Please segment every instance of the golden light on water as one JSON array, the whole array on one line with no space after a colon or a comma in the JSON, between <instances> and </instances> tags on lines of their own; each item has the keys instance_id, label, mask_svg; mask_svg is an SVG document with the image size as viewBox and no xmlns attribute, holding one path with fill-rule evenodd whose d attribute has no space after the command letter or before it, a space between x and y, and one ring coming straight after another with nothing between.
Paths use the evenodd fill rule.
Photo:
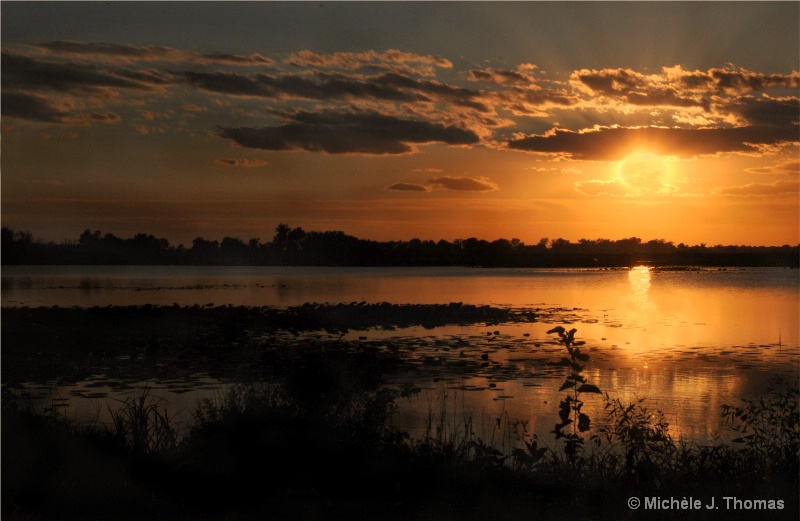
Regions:
<instances>
[{"instance_id":1,"label":"golden light on water","mask_svg":"<svg viewBox=\"0 0 800 521\"><path fill-rule=\"evenodd\" d=\"M650 288L650 268L646 266L635 266L629 272L628 277L632 296L636 305L642 309L647 309L653 305L648 302L648 296Z\"/></svg>"}]
</instances>

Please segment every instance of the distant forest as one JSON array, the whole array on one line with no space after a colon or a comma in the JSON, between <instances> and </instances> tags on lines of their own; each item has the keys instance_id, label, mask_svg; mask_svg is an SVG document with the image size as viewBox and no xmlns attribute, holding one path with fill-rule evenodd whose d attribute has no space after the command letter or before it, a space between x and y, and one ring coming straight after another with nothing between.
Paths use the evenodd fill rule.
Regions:
<instances>
[{"instance_id":1,"label":"distant forest","mask_svg":"<svg viewBox=\"0 0 800 521\"><path fill-rule=\"evenodd\" d=\"M716 246L676 244L662 240L643 241L635 237L616 240L599 239L593 240L582 239L574 243L564 239L542 239L536 244L528 245L518 239L489 241L472 238L449 241L418 240L381 242L356 238L339 231L315 232L279 224L269 243L256 238L245 241L227 236L221 241L195 238L190 248L172 245L165 239L142 233L127 239L86 229L76 242L67 241L60 244L34 241L31 234L2 227L1 259L3 265L30 264L103 265L293 265L316 266L468 266L491 267L627 267L643 263L655 266L772 267L797 267L800 262L800 246Z\"/></svg>"}]
</instances>

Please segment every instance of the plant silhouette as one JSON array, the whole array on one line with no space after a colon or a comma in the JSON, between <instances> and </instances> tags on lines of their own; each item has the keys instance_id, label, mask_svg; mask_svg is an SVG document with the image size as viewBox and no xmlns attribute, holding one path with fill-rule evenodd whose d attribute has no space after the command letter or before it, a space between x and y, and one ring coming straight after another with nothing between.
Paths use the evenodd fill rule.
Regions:
<instances>
[{"instance_id":1,"label":"plant silhouette","mask_svg":"<svg viewBox=\"0 0 800 521\"><path fill-rule=\"evenodd\" d=\"M585 343L574 339L577 329L573 328L568 331L563 326L558 326L547 331L548 334L557 333L560 338L559 342L563 343L567 348L570 358L563 357L561 364L569 367L570 371L558 391L572 390L559 404L559 421L552 432L557 440L565 438L564 453L574 465L579 456L582 456L585 449L585 440L582 434L591 428L591 418L582 411L584 403L580 396L585 393L602 394L601 390L595 385L586 383L586 379L582 373L586 363L589 359L589 355L581 352L579 346Z\"/></svg>"}]
</instances>

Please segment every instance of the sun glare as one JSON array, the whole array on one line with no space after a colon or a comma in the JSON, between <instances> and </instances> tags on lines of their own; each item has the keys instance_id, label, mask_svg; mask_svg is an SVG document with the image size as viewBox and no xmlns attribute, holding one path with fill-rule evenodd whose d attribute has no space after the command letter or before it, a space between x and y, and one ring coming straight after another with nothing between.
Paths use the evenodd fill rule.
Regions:
<instances>
[{"instance_id":1,"label":"sun glare","mask_svg":"<svg viewBox=\"0 0 800 521\"><path fill-rule=\"evenodd\" d=\"M643 151L638 151L629 155L619 163L617 171L617 178L629 195L655 195L672 193L675 189L673 182L674 170L673 162L670 158Z\"/></svg>"}]
</instances>

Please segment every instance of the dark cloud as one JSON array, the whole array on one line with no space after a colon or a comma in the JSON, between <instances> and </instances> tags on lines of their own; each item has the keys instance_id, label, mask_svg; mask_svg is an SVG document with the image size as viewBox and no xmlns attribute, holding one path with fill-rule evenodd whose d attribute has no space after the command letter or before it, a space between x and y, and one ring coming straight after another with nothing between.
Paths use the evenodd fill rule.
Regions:
<instances>
[{"instance_id":1,"label":"dark cloud","mask_svg":"<svg viewBox=\"0 0 800 521\"><path fill-rule=\"evenodd\" d=\"M82 120L88 123L89 122L118 123L122 119L120 115L112 112L100 113L94 112L90 112L90 113L83 115L76 116L78 120Z\"/></svg>"},{"instance_id":2,"label":"dark cloud","mask_svg":"<svg viewBox=\"0 0 800 521\"><path fill-rule=\"evenodd\" d=\"M252 66L261 66L274 64L273 60L264 57L259 54L253 54L248 56L219 53L198 53L157 46L134 47L126 45L106 43L87 43L71 41L55 41L45 43L35 44L35 46L59 55L101 58L115 58L126 62L143 61L188 62L210 64L222 64Z\"/></svg>"},{"instance_id":3,"label":"dark cloud","mask_svg":"<svg viewBox=\"0 0 800 521\"><path fill-rule=\"evenodd\" d=\"M213 160L215 164L223 166L243 168L257 168L262 167L268 165L266 161L258 159L236 159L221 158Z\"/></svg>"},{"instance_id":4,"label":"dark cloud","mask_svg":"<svg viewBox=\"0 0 800 521\"><path fill-rule=\"evenodd\" d=\"M69 113L58 109L41 97L26 94L11 92L2 92L2 115L5 117L14 117L31 121L50 123L64 123Z\"/></svg>"},{"instance_id":5,"label":"dark cloud","mask_svg":"<svg viewBox=\"0 0 800 521\"><path fill-rule=\"evenodd\" d=\"M90 125L96 123L118 123L122 117L112 112L100 113L96 112L80 113L71 113L60 109L44 98L38 96L14 92L2 92L2 116L7 117L13 117L41 123L84 125Z\"/></svg>"},{"instance_id":6,"label":"dark cloud","mask_svg":"<svg viewBox=\"0 0 800 521\"><path fill-rule=\"evenodd\" d=\"M508 140L508 147L515 150L570 156L574 159L595 160L615 160L623 158L633 149L647 149L653 153L686 157L724 152L753 152L755 145L771 145L800 141L797 127L788 126L784 127L754 125L745 127L727 128L703 128L699 129L644 127L639 128L605 127L578 132L561 129L556 129L543 135L536 135Z\"/></svg>"},{"instance_id":7,"label":"dark cloud","mask_svg":"<svg viewBox=\"0 0 800 521\"><path fill-rule=\"evenodd\" d=\"M245 147L269 150L301 150L339 154L400 154L415 151L408 143L432 143L437 142L455 145L468 145L477 143L480 139L474 132L455 126L419 120L403 119L374 112L361 111L349 112L328 110L313 113L304 111L281 114L294 122L278 126L257 128L244 127L234 128L220 128L218 132L221 137L228 138Z\"/></svg>"},{"instance_id":8,"label":"dark cloud","mask_svg":"<svg viewBox=\"0 0 800 521\"><path fill-rule=\"evenodd\" d=\"M710 94L741 93L752 91L761 91L775 87L796 89L800 87L800 73L794 71L789 74L763 74L740 68L736 69L713 68L707 71L685 71L679 66L663 68L662 74L647 75L628 69L609 69L593 70L583 69L572 73L572 79L586 86L594 92L610 96L626 96L633 92L644 94L649 92L670 91L676 94L687 95L698 92Z\"/></svg>"},{"instance_id":9,"label":"dark cloud","mask_svg":"<svg viewBox=\"0 0 800 521\"><path fill-rule=\"evenodd\" d=\"M406 191L427 192L428 190L427 186L417 184L398 182L386 187L386 190L395 191Z\"/></svg>"},{"instance_id":10,"label":"dark cloud","mask_svg":"<svg viewBox=\"0 0 800 521\"><path fill-rule=\"evenodd\" d=\"M244 75L228 72L216 72L210 73L189 71L181 74L187 82L196 87L207 91L232 95L272 98L297 98L323 100L368 99L397 102L430 102L440 100L486 113L491 109L480 101L480 95L477 91L448 85L433 81L417 79L394 73L386 73L374 76L352 76L339 73L315 72L310 74Z\"/></svg>"},{"instance_id":11,"label":"dark cloud","mask_svg":"<svg viewBox=\"0 0 800 521\"><path fill-rule=\"evenodd\" d=\"M85 93L107 88L117 89L152 90L155 85L161 85L169 81L161 75L152 71L137 72L133 71L118 71L84 64L41 61L23 56L2 53L2 88L16 90L51 91L67 93Z\"/></svg>"},{"instance_id":12,"label":"dark cloud","mask_svg":"<svg viewBox=\"0 0 800 521\"><path fill-rule=\"evenodd\" d=\"M246 96L276 98L281 94L280 90L274 87L274 81L263 81L262 78L270 78L266 76L247 76L230 72L215 72L211 73L187 71L180 74L186 82L195 87L209 92L240 96Z\"/></svg>"},{"instance_id":13,"label":"dark cloud","mask_svg":"<svg viewBox=\"0 0 800 521\"><path fill-rule=\"evenodd\" d=\"M800 99L792 97L782 98L760 98L746 97L737 100L719 109L723 113L736 114L748 122L755 124L782 126L788 127L797 126L800 113Z\"/></svg>"},{"instance_id":14,"label":"dark cloud","mask_svg":"<svg viewBox=\"0 0 800 521\"><path fill-rule=\"evenodd\" d=\"M629 69L613 69L591 70L584 69L573 73L573 77L597 93L617 96L621 93L629 92L635 89L647 86L647 80L643 75Z\"/></svg>"},{"instance_id":15,"label":"dark cloud","mask_svg":"<svg viewBox=\"0 0 800 521\"><path fill-rule=\"evenodd\" d=\"M800 73L795 71L788 75L776 74L765 74L748 71L742 68L736 69L726 69L717 68L709 70L708 74L712 79L715 85L719 89L739 92L764 90L768 88L779 87L791 88L795 89L800 88Z\"/></svg>"},{"instance_id":16,"label":"dark cloud","mask_svg":"<svg viewBox=\"0 0 800 521\"><path fill-rule=\"evenodd\" d=\"M109 69L80 63L43 61L9 53L2 53L2 80L3 98L2 115L46 123L85 125L97 123L117 123L121 118L118 114L111 112L84 111L88 108L99 108L98 101L116 98L118 90L126 90L138 92L150 92L169 82L164 76L156 71L137 71Z\"/></svg>"},{"instance_id":17,"label":"dark cloud","mask_svg":"<svg viewBox=\"0 0 800 521\"><path fill-rule=\"evenodd\" d=\"M484 177L475 178L465 177L443 176L429 179L428 182L432 184L437 185L445 189L460 191L493 191L498 189L497 185Z\"/></svg>"},{"instance_id":18,"label":"dark cloud","mask_svg":"<svg viewBox=\"0 0 800 521\"><path fill-rule=\"evenodd\" d=\"M572 83L578 88L594 96L600 95L610 100L616 100L632 105L644 107L652 106L663 107L699 107L710 113L727 113L727 105L736 101L729 97L756 91L763 91L773 88L784 88L797 89L800 85L800 73L794 71L789 74L763 74L741 69L730 69L717 68L706 71L685 71L679 66L663 68L660 74L644 74L628 69L610 69L592 70L584 69L574 72L571 76ZM751 122L761 122L755 117L750 117Z\"/></svg>"},{"instance_id":19,"label":"dark cloud","mask_svg":"<svg viewBox=\"0 0 800 521\"><path fill-rule=\"evenodd\" d=\"M682 107L701 106L706 107L709 103L707 99L694 93L688 93L681 91L673 82L667 81L663 76L647 76L629 69L616 69L588 70L584 69L573 73L572 79L589 88L593 94L599 94L611 98L617 98L634 105L643 106L667 106Z\"/></svg>"},{"instance_id":20,"label":"dark cloud","mask_svg":"<svg viewBox=\"0 0 800 521\"><path fill-rule=\"evenodd\" d=\"M534 78L522 72L515 70L493 69L490 68L486 69L471 69L468 74L468 80L476 82L484 82L500 84L509 83L515 84L530 85L535 84Z\"/></svg>"}]
</instances>

